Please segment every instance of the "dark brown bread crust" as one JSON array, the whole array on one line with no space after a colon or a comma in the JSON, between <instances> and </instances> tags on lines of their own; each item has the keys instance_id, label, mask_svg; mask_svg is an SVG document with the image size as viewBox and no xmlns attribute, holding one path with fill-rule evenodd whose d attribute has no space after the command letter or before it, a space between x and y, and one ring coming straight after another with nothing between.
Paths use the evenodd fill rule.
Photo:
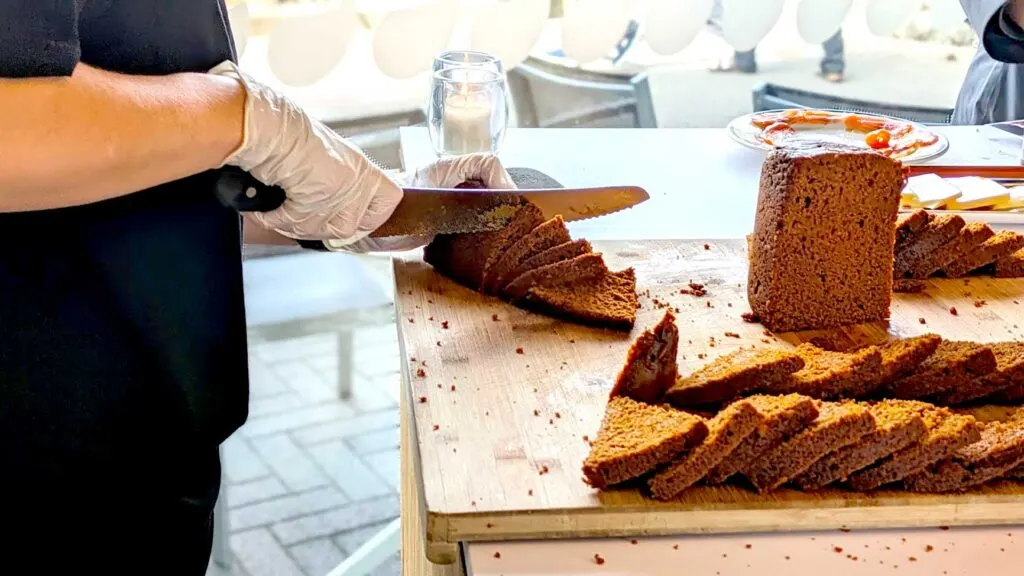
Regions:
<instances>
[{"instance_id":1,"label":"dark brown bread crust","mask_svg":"<svg viewBox=\"0 0 1024 576\"><path fill-rule=\"evenodd\" d=\"M834 352L821 349L809 344L802 344L796 348L796 352L805 360L804 368L779 382L765 388L765 391L777 393L796 393L820 399L852 398L871 388L882 378L882 355L878 348L874 346L851 352Z\"/></svg>"},{"instance_id":2,"label":"dark brown bread crust","mask_svg":"<svg viewBox=\"0 0 1024 576\"><path fill-rule=\"evenodd\" d=\"M565 318L581 324L627 331L631 330L634 324L639 303L636 291L636 280L634 268L629 268L621 271L606 273L597 281L577 282L568 285L540 286L530 288L525 298L517 304L523 307L536 310L557 318Z\"/></svg>"},{"instance_id":3,"label":"dark brown bread crust","mask_svg":"<svg viewBox=\"0 0 1024 576\"><path fill-rule=\"evenodd\" d=\"M557 216L547 221L542 223L516 241L486 270L483 280L483 292L490 294L496 294L501 286L503 288L506 276L519 266L523 261L548 249L571 241L569 233L561 216Z\"/></svg>"},{"instance_id":4,"label":"dark brown bread crust","mask_svg":"<svg viewBox=\"0 0 1024 576\"><path fill-rule=\"evenodd\" d=\"M904 175L899 162L857 147L831 145L798 150L777 150L770 153L762 167L748 282L748 299L752 310L767 328L777 332L825 328L880 320L888 317L892 286L892 267L896 217Z\"/></svg>"},{"instance_id":5,"label":"dark brown bread crust","mask_svg":"<svg viewBox=\"0 0 1024 576\"><path fill-rule=\"evenodd\" d=\"M503 292L504 296L514 303L525 297L531 288L545 288L583 284L594 281L608 274L608 270L600 253L589 253L569 260L565 260L527 271L509 283Z\"/></svg>"},{"instance_id":6,"label":"dark brown bread crust","mask_svg":"<svg viewBox=\"0 0 1024 576\"><path fill-rule=\"evenodd\" d=\"M477 290L482 282L484 265L492 251L499 232L483 232L485 233L438 235L424 248L424 261L443 275L473 290Z\"/></svg>"},{"instance_id":7,"label":"dark brown bread crust","mask_svg":"<svg viewBox=\"0 0 1024 576\"><path fill-rule=\"evenodd\" d=\"M965 225L953 239L936 249L931 255L920 260L910 271L909 276L913 278L926 278L939 271L954 261L967 257L984 242L996 234L987 224L980 222L973 222Z\"/></svg>"},{"instance_id":8,"label":"dark brown bread crust","mask_svg":"<svg viewBox=\"0 0 1024 576\"><path fill-rule=\"evenodd\" d=\"M895 251L899 251L906 246L916 240L930 220L930 214L924 209L917 209L910 212L899 214L896 223Z\"/></svg>"},{"instance_id":9,"label":"dark brown bread crust","mask_svg":"<svg viewBox=\"0 0 1024 576\"><path fill-rule=\"evenodd\" d=\"M698 416L669 407L646 404L623 396L609 400L602 423L583 466L584 477L592 487L602 489L641 476L658 466L670 462L682 452L703 441L708 431L706 423Z\"/></svg>"},{"instance_id":10,"label":"dark brown bread crust","mask_svg":"<svg viewBox=\"0 0 1024 576\"><path fill-rule=\"evenodd\" d=\"M535 205L527 203L516 213L505 228L499 231L492 241L492 245L490 253L485 261L481 276L481 282L477 289L483 291L483 282L490 270L514 243L518 241L538 226L544 221L543 212Z\"/></svg>"},{"instance_id":11,"label":"dark brown bread crust","mask_svg":"<svg viewBox=\"0 0 1024 576\"><path fill-rule=\"evenodd\" d=\"M702 443L680 457L648 481L648 485L653 496L658 499L669 500L697 482L702 478L724 459L763 422L764 418L754 405L745 400L740 400L729 405L708 422L709 433Z\"/></svg>"},{"instance_id":12,"label":"dark brown bread crust","mask_svg":"<svg viewBox=\"0 0 1024 576\"><path fill-rule=\"evenodd\" d=\"M956 238L961 230L966 224L963 218L958 215L942 215L932 219L914 242L904 247L895 254L894 269L894 278L906 278L913 277L913 272L916 268L925 264L940 247Z\"/></svg>"},{"instance_id":13,"label":"dark brown bread crust","mask_svg":"<svg viewBox=\"0 0 1024 576\"><path fill-rule=\"evenodd\" d=\"M996 260L994 266L994 276L1000 278L1019 278L1024 277L1024 248L1009 255Z\"/></svg>"},{"instance_id":14,"label":"dark brown bread crust","mask_svg":"<svg viewBox=\"0 0 1024 576\"><path fill-rule=\"evenodd\" d=\"M863 491L871 490L887 484L899 481L951 455L961 448L980 440L980 431L976 420L970 416L953 414L946 408L937 408L923 412L922 416L928 429L928 434L919 442L901 450L871 466L849 476L849 484L854 490Z\"/></svg>"},{"instance_id":15,"label":"dark brown bread crust","mask_svg":"<svg viewBox=\"0 0 1024 576\"><path fill-rule=\"evenodd\" d=\"M981 432L981 440L957 451L953 456L908 477L904 481L905 489L917 492L945 492L965 490L1002 476L1019 467L1024 461L1024 424L1019 423L1003 424L996 423L985 425Z\"/></svg>"},{"instance_id":16,"label":"dark brown bread crust","mask_svg":"<svg viewBox=\"0 0 1024 576\"><path fill-rule=\"evenodd\" d=\"M531 270L580 256L592 252L592 245L586 239L577 239L548 249L525 260L512 271L505 275L503 282L514 279ZM505 293L507 285L501 287L501 293Z\"/></svg>"},{"instance_id":17,"label":"dark brown bread crust","mask_svg":"<svg viewBox=\"0 0 1024 576\"><path fill-rule=\"evenodd\" d=\"M838 403L821 403L819 417L807 428L760 457L744 474L759 491L775 489L804 473L814 462L831 452L853 443L873 430L875 425L874 417L865 406L852 402Z\"/></svg>"},{"instance_id":18,"label":"dark brown bread crust","mask_svg":"<svg viewBox=\"0 0 1024 576\"><path fill-rule=\"evenodd\" d=\"M832 452L816 462L793 482L803 490L815 490L845 479L851 474L920 440L927 433L927 428L921 416L922 409L931 405L913 401L887 400L868 406L875 419L875 430L853 444Z\"/></svg>"},{"instance_id":19,"label":"dark brown bread crust","mask_svg":"<svg viewBox=\"0 0 1024 576\"><path fill-rule=\"evenodd\" d=\"M666 400L677 406L698 406L725 401L769 385L801 369L804 365L804 360L797 354L789 350L771 349L758 350L742 349L718 358L687 376L679 378L665 393Z\"/></svg>"},{"instance_id":20,"label":"dark brown bread crust","mask_svg":"<svg viewBox=\"0 0 1024 576\"><path fill-rule=\"evenodd\" d=\"M1004 230L987 240L968 255L944 267L943 272L947 277L954 278L961 277L977 269L992 263L1001 258L1024 248L1024 236L1015 232Z\"/></svg>"},{"instance_id":21,"label":"dark brown bread crust","mask_svg":"<svg viewBox=\"0 0 1024 576\"><path fill-rule=\"evenodd\" d=\"M935 353L926 360L910 375L894 382L886 389L885 396L902 399L919 399L937 395L969 385L974 379L992 372L996 367L996 358L990 346L970 342L958 341L943 341L938 347Z\"/></svg>"},{"instance_id":22,"label":"dark brown bread crust","mask_svg":"<svg viewBox=\"0 0 1024 576\"><path fill-rule=\"evenodd\" d=\"M996 357L996 369L989 374L976 378L967 384L940 395L934 399L936 404L949 406L961 404L991 395L1018 385L1024 385L1024 342L1002 342L989 345Z\"/></svg>"},{"instance_id":23,"label":"dark brown bread crust","mask_svg":"<svg viewBox=\"0 0 1024 576\"><path fill-rule=\"evenodd\" d=\"M810 397L792 394L781 396L755 395L745 399L757 408L764 418L763 423L753 433L743 440L729 456L715 467L705 478L708 483L715 484L723 483L730 477L749 467L764 453L805 428L819 416L818 404Z\"/></svg>"},{"instance_id":24,"label":"dark brown bread crust","mask_svg":"<svg viewBox=\"0 0 1024 576\"><path fill-rule=\"evenodd\" d=\"M628 352L626 362L619 374L610 393L610 399L619 396L627 396L639 401L652 403L660 400L666 389L674 383L678 375L678 365L677 360L679 335L672 310L666 310L665 315L652 329L645 330L634 342Z\"/></svg>"}]
</instances>

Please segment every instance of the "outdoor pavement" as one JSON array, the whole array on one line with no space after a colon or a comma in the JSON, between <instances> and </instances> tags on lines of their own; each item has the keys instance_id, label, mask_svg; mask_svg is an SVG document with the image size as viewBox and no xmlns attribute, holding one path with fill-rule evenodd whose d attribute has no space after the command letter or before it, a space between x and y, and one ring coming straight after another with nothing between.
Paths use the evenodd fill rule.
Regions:
<instances>
[{"instance_id":1,"label":"outdoor pavement","mask_svg":"<svg viewBox=\"0 0 1024 576\"><path fill-rule=\"evenodd\" d=\"M338 372L337 339L334 333L278 340L270 331L250 329L250 414L247 423L226 442L223 461L234 563L230 572L211 566L207 576L323 576L399 514L399 362L393 305L355 311L350 321L339 322L354 329L353 397L347 401L338 400L336 386ZM380 283L366 288L370 291L389 284L389 262L383 258L359 258ZM400 574L398 554L375 574Z\"/></svg>"}]
</instances>

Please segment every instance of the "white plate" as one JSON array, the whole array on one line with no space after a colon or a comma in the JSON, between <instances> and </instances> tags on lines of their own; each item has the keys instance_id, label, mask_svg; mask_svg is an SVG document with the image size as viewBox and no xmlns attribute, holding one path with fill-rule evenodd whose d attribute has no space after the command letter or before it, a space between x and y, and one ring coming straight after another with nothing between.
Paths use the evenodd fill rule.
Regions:
<instances>
[{"instance_id":1,"label":"white plate","mask_svg":"<svg viewBox=\"0 0 1024 576\"><path fill-rule=\"evenodd\" d=\"M863 133L846 131L841 121L826 125L793 125L797 135L788 137L804 141L841 142L867 148ZM727 126L728 135L735 141L748 148L767 151L775 148L761 141L757 137L761 130L750 121L754 116L769 112L780 112L784 110L773 110L744 115L734 119ZM938 139L934 144L920 148L910 155L899 159L906 164L922 163L940 156L948 150L948 141L944 135L937 133ZM858 114L858 116L869 119L891 120L896 122L909 123L914 129L935 133L924 125L882 115ZM822 110L842 114L847 112L832 110Z\"/></svg>"}]
</instances>

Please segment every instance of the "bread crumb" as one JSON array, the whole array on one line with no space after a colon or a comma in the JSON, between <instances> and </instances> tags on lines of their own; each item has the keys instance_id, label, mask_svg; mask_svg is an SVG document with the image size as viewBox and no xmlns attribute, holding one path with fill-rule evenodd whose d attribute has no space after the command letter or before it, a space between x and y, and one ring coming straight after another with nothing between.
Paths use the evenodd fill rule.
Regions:
<instances>
[{"instance_id":1,"label":"bread crumb","mask_svg":"<svg viewBox=\"0 0 1024 576\"><path fill-rule=\"evenodd\" d=\"M840 546L836 546L833 548L834 552L838 554L843 552L843 548L839 547Z\"/></svg>"},{"instance_id":2,"label":"bread crumb","mask_svg":"<svg viewBox=\"0 0 1024 576\"><path fill-rule=\"evenodd\" d=\"M488 528L493 528L494 526L495 525L491 523L487 523L486 526Z\"/></svg>"},{"instance_id":3,"label":"bread crumb","mask_svg":"<svg viewBox=\"0 0 1024 576\"><path fill-rule=\"evenodd\" d=\"M491 318L493 319L491 320L497 322L500 321L498 314L494 313Z\"/></svg>"},{"instance_id":4,"label":"bread crumb","mask_svg":"<svg viewBox=\"0 0 1024 576\"><path fill-rule=\"evenodd\" d=\"M761 320L754 313L750 312L744 312L741 316L742 320L748 323L757 323Z\"/></svg>"},{"instance_id":5,"label":"bread crumb","mask_svg":"<svg viewBox=\"0 0 1024 576\"><path fill-rule=\"evenodd\" d=\"M638 543L639 542L635 539L633 539L629 542L633 545L637 545Z\"/></svg>"},{"instance_id":6,"label":"bread crumb","mask_svg":"<svg viewBox=\"0 0 1024 576\"><path fill-rule=\"evenodd\" d=\"M501 558L501 553L496 551L493 556L494 558L499 559Z\"/></svg>"},{"instance_id":7,"label":"bread crumb","mask_svg":"<svg viewBox=\"0 0 1024 576\"><path fill-rule=\"evenodd\" d=\"M410 324L414 324L414 318L410 317L409 316L408 321Z\"/></svg>"},{"instance_id":8,"label":"bread crumb","mask_svg":"<svg viewBox=\"0 0 1024 576\"><path fill-rule=\"evenodd\" d=\"M925 551L928 552L932 552L934 549L935 548L931 545L926 545L925 547Z\"/></svg>"},{"instance_id":9,"label":"bread crumb","mask_svg":"<svg viewBox=\"0 0 1024 576\"><path fill-rule=\"evenodd\" d=\"M705 243L704 246L704 250L710 250L710 248L709 244Z\"/></svg>"},{"instance_id":10,"label":"bread crumb","mask_svg":"<svg viewBox=\"0 0 1024 576\"><path fill-rule=\"evenodd\" d=\"M673 545L673 547L674 550L678 550L680 545L677 544Z\"/></svg>"},{"instance_id":11,"label":"bread crumb","mask_svg":"<svg viewBox=\"0 0 1024 576\"><path fill-rule=\"evenodd\" d=\"M958 312L956 308L954 307L950 307L949 309L949 313L954 316L958 316Z\"/></svg>"},{"instance_id":12,"label":"bread crumb","mask_svg":"<svg viewBox=\"0 0 1024 576\"><path fill-rule=\"evenodd\" d=\"M745 545L746 550L747 549L751 549L752 547L752 545L748 543L748 544Z\"/></svg>"},{"instance_id":13,"label":"bread crumb","mask_svg":"<svg viewBox=\"0 0 1024 576\"><path fill-rule=\"evenodd\" d=\"M987 304L987 300L979 299L974 302L974 306L977 308L981 308Z\"/></svg>"},{"instance_id":14,"label":"bread crumb","mask_svg":"<svg viewBox=\"0 0 1024 576\"><path fill-rule=\"evenodd\" d=\"M454 385L451 385L450 390L454 392L455 390L456 392L456 385L452 384Z\"/></svg>"},{"instance_id":15,"label":"bread crumb","mask_svg":"<svg viewBox=\"0 0 1024 576\"><path fill-rule=\"evenodd\" d=\"M426 377L426 373L424 369L422 368L418 368L416 372L416 376L420 378L424 378Z\"/></svg>"},{"instance_id":16,"label":"bread crumb","mask_svg":"<svg viewBox=\"0 0 1024 576\"><path fill-rule=\"evenodd\" d=\"M584 442L588 442L589 444L590 438L589 440L589 435L583 435L582 438Z\"/></svg>"},{"instance_id":17,"label":"bread crumb","mask_svg":"<svg viewBox=\"0 0 1024 576\"><path fill-rule=\"evenodd\" d=\"M740 335L737 333L728 331L723 334L727 337L736 338L740 338Z\"/></svg>"},{"instance_id":18,"label":"bread crumb","mask_svg":"<svg viewBox=\"0 0 1024 576\"><path fill-rule=\"evenodd\" d=\"M921 325L926 324L926 322L925 318L921 317L918 320Z\"/></svg>"},{"instance_id":19,"label":"bread crumb","mask_svg":"<svg viewBox=\"0 0 1024 576\"><path fill-rule=\"evenodd\" d=\"M913 556L911 556L908 558L910 562L917 562L917 558Z\"/></svg>"},{"instance_id":20,"label":"bread crumb","mask_svg":"<svg viewBox=\"0 0 1024 576\"><path fill-rule=\"evenodd\" d=\"M517 347L515 351L517 353L515 354L523 355L524 353L524 349L521 347Z\"/></svg>"},{"instance_id":21,"label":"bread crumb","mask_svg":"<svg viewBox=\"0 0 1024 576\"><path fill-rule=\"evenodd\" d=\"M560 413L556 411L554 414L555 418L556 418L560 419L561 417Z\"/></svg>"},{"instance_id":22,"label":"bread crumb","mask_svg":"<svg viewBox=\"0 0 1024 576\"><path fill-rule=\"evenodd\" d=\"M533 489L529 489L528 491L528 495L531 496L533 495Z\"/></svg>"},{"instance_id":23,"label":"bread crumb","mask_svg":"<svg viewBox=\"0 0 1024 576\"><path fill-rule=\"evenodd\" d=\"M707 301L706 304L706 305L708 308L712 308L714 307L711 301Z\"/></svg>"},{"instance_id":24,"label":"bread crumb","mask_svg":"<svg viewBox=\"0 0 1024 576\"><path fill-rule=\"evenodd\" d=\"M447 321L442 321L441 325L443 329L446 329L446 331L449 327L449 322Z\"/></svg>"},{"instance_id":25,"label":"bread crumb","mask_svg":"<svg viewBox=\"0 0 1024 576\"><path fill-rule=\"evenodd\" d=\"M428 317L428 321L434 321L434 317L432 315Z\"/></svg>"},{"instance_id":26,"label":"bread crumb","mask_svg":"<svg viewBox=\"0 0 1024 576\"><path fill-rule=\"evenodd\" d=\"M427 397L425 396L420 396L419 398L419 402L422 403L426 403L427 401Z\"/></svg>"},{"instance_id":27,"label":"bread crumb","mask_svg":"<svg viewBox=\"0 0 1024 576\"><path fill-rule=\"evenodd\" d=\"M605 563L605 559L598 554L594 554L594 559L595 563L599 565L603 565Z\"/></svg>"}]
</instances>

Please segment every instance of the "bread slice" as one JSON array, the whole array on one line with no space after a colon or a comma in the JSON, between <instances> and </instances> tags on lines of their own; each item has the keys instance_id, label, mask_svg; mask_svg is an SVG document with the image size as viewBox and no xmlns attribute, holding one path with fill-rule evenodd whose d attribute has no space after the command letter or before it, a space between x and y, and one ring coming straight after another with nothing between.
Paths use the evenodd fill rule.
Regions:
<instances>
[{"instance_id":1,"label":"bread slice","mask_svg":"<svg viewBox=\"0 0 1024 576\"><path fill-rule=\"evenodd\" d=\"M568 260L564 260L527 271L508 284L503 291L503 295L509 300L514 303L524 298L532 288L544 288L562 286L568 286L595 281L608 274L608 269L600 253L589 253Z\"/></svg>"},{"instance_id":2,"label":"bread slice","mask_svg":"<svg viewBox=\"0 0 1024 576\"><path fill-rule=\"evenodd\" d=\"M997 259L994 264L994 276L998 278L1020 278L1024 277L1024 248L1001 258Z\"/></svg>"},{"instance_id":3,"label":"bread slice","mask_svg":"<svg viewBox=\"0 0 1024 576\"><path fill-rule=\"evenodd\" d=\"M666 310L664 316L653 328L645 330L634 342L627 353L626 363L618 375L609 397L626 396L639 401L653 403L661 400L666 389L674 383L678 375L678 353L679 335L672 310Z\"/></svg>"},{"instance_id":4,"label":"bread slice","mask_svg":"<svg viewBox=\"0 0 1024 576\"><path fill-rule=\"evenodd\" d=\"M973 222L965 225L953 239L933 251L931 255L920 260L910 269L909 276L913 278L923 279L928 277L955 261L968 256L984 242L993 237L995 233L988 224L981 222Z\"/></svg>"},{"instance_id":5,"label":"bread slice","mask_svg":"<svg viewBox=\"0 0 1024 576\"><path fill-rule=\"evenodd\" d=\"M524 261L546 250L571 241L569 233L561 216L557 216L547 221L542 223L513 243L485 272L482 283L483 291L488 294L496 294L503 285L507 275L513 271Z\"/></svg>"},{"instance_id":6,"label":"bread slice","mask_svg":"<svg viewBox=\"0 0 1024 576\"><path fill-rule=\"evenodd\" d=\"M763 423L751 434L744 439L729 456L708 473L705 479L708 483L720 484L741 471L748 468L766 452L805 428L819 416L818 403L809 397L794 394L780 396L768 395L754 395L745 400L750 403L763 415Z\"/></svg>"},{"instance_id":7,"label":"bread slice","mask_svg":"<svg viewBox=\"0 0 1024 576\"><path fill-rule=\"evenodd\" d=\"M993 423L985 425L981 431L979 441L957 451L951 457L906 478L903 483L905 488L911 491L932 493L941 492L962 491L1000 477L1024 464L1024 423Z\"/></svg>"},{"instance_id":8,"label":"bread slice","mask_svg":"<svg viewBox=\"0 0 1024 576\"><path fill-rule=\"evenodd\" d=\"M787 378L764 388L765 392L782 393L796 393L820 399L852 398L879 381L882 375L882 355L878 348L873 346L851 352L835 352L824 350L809 344L802 344L796 348L796 352L802 357L805 363L804 367Z\"/></svg>"},{"instance_id":9,"label":"bread slice","mask_svg":"<svg viewBox=\"0 0 1024 576\"><path fill-rule=\"evenodd\" d=\"M826 328L881 320L888 317L892 290L892 267L896 217L904 180L901 163L866 149L832 143L825 145L787 148L770 152L762 166L747 286L749 306L767 328L776 332Z\"/></svg>"},{"instance_id":10,"label":"bread slice","mask_svg":"<svg viewBox=\"0 0 1024 576\"><path fill-rule=\"evenodd\" d=\"M856 442L875 428L875 420L870 411L863 405L853 402L833 403L827 402L820 405L818 418L805 429L760 457L743 473L759 491L775 489L800 476L818 460L831 452Z\"/></svg>"},{"instance_id":11,"label":"bread slice","mask_svg":"<svg viewBox=\"0 0 1024 576\"><path fill-rule=\"evenodd\" d=\"M602 489L640 476L663 464L667 464L683 452L703 441L708 431L705 421L698 416L666 406L646 404L624 396L619 396L609 400L602 423L583 466L583 473L587 482L595 488Z\"/></svg>"},{"instance_id":12,"label":"bread slice","mask_svg":"<svg viewBox=\"0 0 1024 576\"><path fill-rule=\"evenodd\" d=\"M636 312L639 307L634 268L629 268L621 271L607 273L595 280L582 273L573 281L571 272L566 275L560 283L546 283L531 287L519 305L540 311L551 316L568 319L583 324L618 330L631 330L636 320Z\"/></svg>"},{"instance_id":13,"label":"bread slice","mask_svg":"<svg viewBox=\"0 0 1024 576\"><path fill-rule=\"evenodd\" d=\"M951 263L943 268L944 275L950 278L961 277L977 269L992 263L1019 250L1024 248L1024 235L1015 232L1003 230L984 242L969 254Z\"/></svg>"},{"instance_id":14,"label":"bread slice","mask_svg":"<svg viewBox=\"0 0 1024 576\"><path fill-rule=\"evenodd\" d=\"M945 408L936 407L921 414L929 431L921 441L896 452L869 467L856 472L849 477L849 485L854 489L860 491L868 491L890 483L897 482L951 455L961 448L980 440L980 427L972 416L954 414Z\"/></svg>"},{"instance_id":15,"label":"bread slice","mask_svg":"<svg viewBox=\"0 0 1024 576\"><path fill-rule=\"evenodd\" d=\"M505 285L501 287L500 291L504 296L508 281L517 278L528 271L587 254L592 252L592 245L586 239L578 239L550 248L523 261L515 269L504 275L502 281Z\"/></svg>"},{"instance_id":16,"label":"bread slice","mask_svg":"<svg viewBox=\"0 0 1024 576\"><path fill-rule=\"evenodd\" d=\"M922 439L927 432L927 428L921 414L923 410L930 408L930 405L921 402L900 400L885 400L868 406L875 420L874 430L853 444L832 452L816 462L802 474L793 481L801 490L815 490L845 479L851 474Z\"/></svg>"},{"instance_id":17,"label":"bread slice","mask_svg":"<svg viewBox=\"0 0 1024 576\"><path fill-rule=\"evenodd\" d=\"M890 384L897 379L908 375L919 368L921 364L935 353L942 341L941 337L935 334L926 334L908 338L900 338L879 346L882 357L881 379L869 388L863 391L863 395L869 394L874 391Z\"/></svg>"},{"instance_id":18,"label":"bread slice","mask_svg":"<svg viewBox=\"0 0 1024 576\"><path fill-rule=\"evenodd\" d=\"M894 278L906 278L913 277L913 271L927 262L940 247L956 238L966 223L960 215L947 215L936 216L929 222L919 236L916 241L904 247L895 254L894 269Z\"/></svg>"},{"instance_id":19,"label":"bread slice","mask_svg":"<svg viewBox=\"0 0 1024 576\"><path fill-rule=\"evenodd\" d=\"M997 393L1015 386L1024 385L1024 342L1003 342L988 345L992 350L996 360L996 368L988 374L974 379L968 383L944 393L934 398L936 404L951 406L961 404Z\"/></svg>"},{"instance_id":20,"label":"bread slice","mask_svg":"<svg viewBox=\"0 0 1024 576\"><path fill-rule=\"evenodd\" d=\"M424 260L442 274L474 290L480 290L486 270L495 263L510 245L541 223L543 216L539 208L531 204L524 204L513 216L507 226L500 230L489 232L438 235L424 248Z\"/></svg>"},{"instance_id":21,"label":"bread slice","mask_svg":"<svg viewBox=\"0 0 1024 576\"><path fill-rule=\"evenodd\" d=\"M735 450L737 446L763 422L764 418L754 405L745 400L739 400L729 405L708 421L708 434L703 442L671 463L668 467L654 475L648 482L651 493L656 499L667 500L673 498L686 489L696 483Z\"/></svg>"},{"instance_id":22,"label":"bread slice","mask_svg":"<svg viewBox=\"0 0 1024 576\"><path fill-rule=\"evenodd\" d=\"M805 363L801 356L791 351L779 349L742 349L719 357L686 377L679 378L667 391L665 395L666 400L677 406L696 406L726 401L778 381L802 368Z\"/></svg>"},{"instance_id":23,"label":"bread slice","mask_svg":"<svg viewBox=\"0 0 1024 576\"><path fill-rule=\"evenodd\" d=\"M927 210L919 208L910 212L902 213L897 217L896 226L895 244L894 248L897 252L917 239L920 233L923 231L930 220L930 215Z\"/></svg>"},{"instance_id":24,"label":"bread slice","mask_svg":"<svg viewBox=\"0 0 1024 576\"><path fill-rule=\"evenodd\" d=\"M990 346L964 341L942 341L933 355L926 360L910 375L897 380L887 387L885 394L889 397L903 399L920 399L941 394L970 384L974 379L992 372L996 367L996 358Z\"/></svg>"}]
</instances>

